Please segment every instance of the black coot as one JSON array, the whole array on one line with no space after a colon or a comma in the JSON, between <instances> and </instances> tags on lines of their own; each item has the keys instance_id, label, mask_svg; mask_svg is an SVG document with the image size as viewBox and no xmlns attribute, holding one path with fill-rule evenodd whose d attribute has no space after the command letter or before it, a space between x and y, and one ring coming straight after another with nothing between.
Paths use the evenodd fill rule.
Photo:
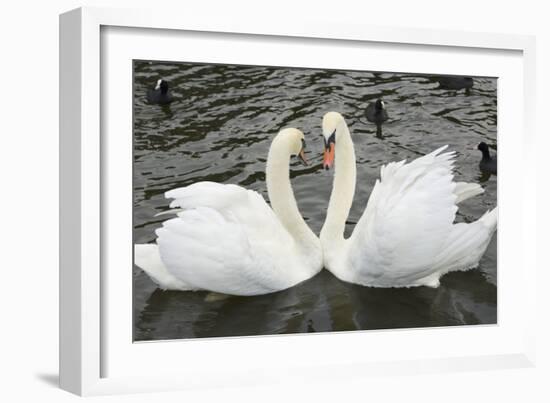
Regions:
<instances>
[{"instance_id":1,"label":"black coot","mask_svg":"<svg viewBox=\"0 0 550 403\"><path fill-rule=\"evenodd\" d=\"M174 100L169 90L168 82L162 79L159 79L154 89L149 89L147 93L147 99L149 103L154 104L165 105L170 103Z\"/></svg>"},{"instance_id":2,"label":"black coot","mask_svg":"<svg viewBox=\"0 0 550 403\"><path fill-rule=\"evenodd\" d=\"M382 123L388 120L388 115L384 103L381 99L377 99L376 102L371 102L367 107L365 113L368 121L375 123L377 126L377 136L380 137L382 136L382 131L381 129Z\"/></svg>"},{"instance_id":3,"label":"black coot","mask_svg":"<svg viewBox=\"0 0 550 403\"><path fill-rule=\"evenodd\" d=\"M496 175L497 173L497 155L491 156L488 145L484 142L480 142L477 148L482 152L482 158L479 164L479 167L481 171L489 173Z\"/></svg>"},{"instance_id":4,"label":"black coot","mask_svg":"<svg viewBox=\"0 0 550 403\"><path fill-rule=\"evenodd\" d=\"M474 80L470 77L450 76L439 76L435 78L439 83L439 88L449 90L459 90L464 89L468 90L472 88L474 84Z\"/></svg>"}]
</instances>

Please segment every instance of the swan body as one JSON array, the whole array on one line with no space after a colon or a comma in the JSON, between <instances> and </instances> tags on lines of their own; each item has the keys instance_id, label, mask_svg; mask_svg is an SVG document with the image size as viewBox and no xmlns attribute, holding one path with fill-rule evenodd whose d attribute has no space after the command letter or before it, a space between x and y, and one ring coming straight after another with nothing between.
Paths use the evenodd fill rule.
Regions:
<instances>
[{"instance_id":1,"label":"swan body","mask_svg":"<svg viewBox=\"0 0 550 403\"><path fill-rule=\"evenodd\" d=\"M201 182L167 192L165 197L173 199L169 207L178 209L177 217L168 220L156 231L157 237L156 244L144 245L135 245L135 263L146 272L160 288L178 290L204 290L233 295L260 295L285 289L308 279L322 270L322 251L319 239L310 229L300 215L290 184L289 167L291 155L303 155L303 133L295 129L284 129L275 137L270 148L266 171L266 178L271 208L260 194L236 185Z\"/></svg>"},{"instance_id":2,"label":"swan body","mask_svg":"<svg viewBox=\"0 0 550 403\"><path fill-rule=\"evenodd\" d=\"M323 251L325 267L341 280L366 286L383 287L438 286L440 277L449 271L466 270L477 266L491 239L497 224L497 208L470 224L461 223L454 224L457 203L484 191L478 184L454 183L452 174L454 153L443 152L446 146L408 163L404 161L390 163L382 167L380 180L376 182L365 210L349 239L343 238L345 224L353 199L356 178L355 155L351 136L343 117L335 112L330 112L323 118L323 131L326 149L324 165L329 168L333 161L336 165L333 187L326 218L320 235Z\"/></svg>"}]
</instances>

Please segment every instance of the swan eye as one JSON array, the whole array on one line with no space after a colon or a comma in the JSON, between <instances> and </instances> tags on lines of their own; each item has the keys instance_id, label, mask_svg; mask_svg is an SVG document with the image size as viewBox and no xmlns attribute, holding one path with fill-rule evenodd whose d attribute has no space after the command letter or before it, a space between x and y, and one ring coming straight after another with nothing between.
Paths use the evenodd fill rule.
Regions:
<instances>
[{"instance_id":1,"label":"swan eye","mask_svg":"<svg viewBox=\"0 0 550 403\"><path fill-rule=\"evenodd\" d=\"M302 145L302 149L305 149L306 147L305 139L301 139Z\"/></svg>"}]
</instances>

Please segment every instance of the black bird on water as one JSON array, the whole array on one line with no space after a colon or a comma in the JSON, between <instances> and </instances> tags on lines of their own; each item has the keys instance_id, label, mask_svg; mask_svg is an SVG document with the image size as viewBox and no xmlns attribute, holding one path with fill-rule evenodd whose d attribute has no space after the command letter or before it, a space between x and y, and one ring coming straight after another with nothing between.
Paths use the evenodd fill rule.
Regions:
<instances>
[{"instance_id":1,"label":"black bird on water","mask_svg":"<svg viewBox=\"0 0 550 403\"><path fill-rule=\"evenodd\" d=\"M159 79L154 89L149 89L147 93L147 99L149 103L153 104L166 105L172 102L173 98L169 90L168 82L162 79Z\"/></svg>"},{"instance_id":2,"label":"black bird on water","mask_svg":"<svg viewBox=\"0 0 550 403\"><path fill-rule=\"evenodd\" d=\"M497 155L491 156L488 145L484 142L480 142L477 148L482 152L482 158L479 164L479 167L481 171L492 174L497 175Z\"/></svg>"},{"instance_id":3,"label":"black bird on water","mask_svg":"<svg viewBox=\"0 0 550 403\"><path fill-rule=\"evenodd\" d=\"M439 88L449 90L453 90L457 91L463 89L467 92L472 88L474 84L474 80L470 77L452 76L439 76L435 78L439 84Z\"/></svg>"},{"instance_id":4,"label":"black bird on water","mask_svg":"<svg viewBox=\"0 0 550 403\"><path fill-rule=\"evenodd\" d=\"M377 137L382 137L382 131L381 129L382 123L388 120L388 115L384 103L381 99L377 99L375 102L371 102L367 107L365 113L368 121L376 124L377 128Z\"/></svg>"}]
</instances>

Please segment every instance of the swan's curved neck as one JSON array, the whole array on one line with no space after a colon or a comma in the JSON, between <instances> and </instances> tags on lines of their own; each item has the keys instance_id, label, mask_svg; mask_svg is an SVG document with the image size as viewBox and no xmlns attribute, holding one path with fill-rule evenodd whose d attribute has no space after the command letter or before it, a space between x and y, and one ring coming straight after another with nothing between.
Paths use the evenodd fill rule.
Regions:
<instances>
[{"instance_id":1,"label":"swan's curved neck","mask_svg":"<svg viewBox=\"0 0 550 403\"><path fill-rule=\"evenodd\" d=\"M329 241L344 240L345 223L352 205L355 190L356 178L356 159L353 144L349 130L346 124L342 123L337 130L340 130L336 137L335 149L334 176L333 185L326 218L320 234L321 240Z\"/></svg>"},{"instance_id":2,"label":"swan's curved neck","mask_svg":"<svg viewBox=\"0 0 550 403\"><path fill-rule=\"evenodd\" d=\"M308 244L317 240L317 238L303 219L299 211L293 191L291 186L289 173L290 159L290 154L287 152L282 152L281 148L274 144L271 148L269 152L266 170L266 178L268 193L272 209L275 213L280 221L294 239L300 243L304 243Z\"/></svg>"}]
</instances>

